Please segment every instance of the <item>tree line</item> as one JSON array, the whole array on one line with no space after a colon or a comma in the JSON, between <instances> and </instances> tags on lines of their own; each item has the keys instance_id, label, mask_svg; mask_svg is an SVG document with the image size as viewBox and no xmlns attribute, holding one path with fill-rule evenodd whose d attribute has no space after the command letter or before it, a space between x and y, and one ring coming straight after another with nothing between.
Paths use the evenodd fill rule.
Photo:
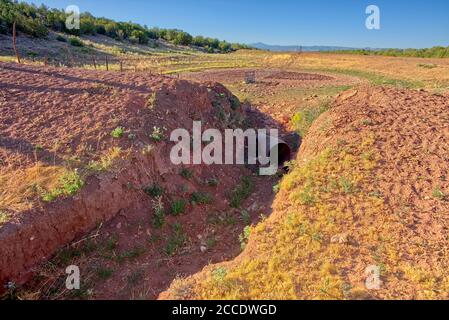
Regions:
<instances>
[{"instance_id":1,"label":"tree line","mask_svg":"<svg viewBox=\"0 0 449 320\"><path fill-rule=\"evenodd\" d=\"M147 45L151 39L155 40L162 39L177 45L189 46L192 45L203 48L210 53L215 53L217 52L226 53L241 49L252 49L245 44L231 43L217 39L207 37L199 36L194 37L185 31L174 29L150 28L136 23L128 22L119 22L109 19L101 17L95 17L88 12L80 14L80 29L76 30L69 30L66 26L66 20L68 16L63 10L51 9L44 5L38 6L31 4L9 0L0 0L0 34L11 34L13 23L16 22L16 26L18 31L31 36L40 38L44 38L49 34L49 30L60 32L75 36L88 35L104 35L121 41L127 40L133 43Z\"/></svg>"},{"instance_id":2,"label":"tree line","mask_svg":"<svg viewBox=\"0 0 449 320\"><path fill-rule=\"evenodd\" d=\"M436 46L436 47L421 49L384 49L376 50L360 49L350 50L336 51L333 53L346 53L364 55L394 56L395 57L410 57L433 58L449 58L449 47Z\"/></svg>"}]
</instances>

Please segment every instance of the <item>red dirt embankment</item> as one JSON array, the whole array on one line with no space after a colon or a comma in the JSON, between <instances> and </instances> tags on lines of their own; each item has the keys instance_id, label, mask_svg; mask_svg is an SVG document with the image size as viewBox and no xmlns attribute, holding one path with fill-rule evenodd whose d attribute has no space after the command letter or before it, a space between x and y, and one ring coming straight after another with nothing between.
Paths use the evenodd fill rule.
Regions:
<instances>
[{"instance_id":1,"label":"red dirt embankment","mask_svg":"<svg viewBox=\"0 0 449 320\"><path fill-rule=\"evenodd\" d=\"M190 192L206 187L199 183L183 181L179 174L180 168L171 164L169 158L172 143L168 142L169 133L176 128L192 129L192 120L202 120L203 129L231 127L243 119L243 112L239 102L220 84L195 84L166 77L135 73L100 72L72 69L48 68L0 63L0 163L5 174L35 166L61 166L83 172L88 164L100 160L102 154L114 147L120 147L126 155L120 159L120 165L110 171L86 176L84 187L74 197L62 198L50 203L44 202L38 197L32 200L33 208L24 212L7 211L10 221L0 225L0 291L6 282L21 283L29 277L32 268L51 257L56 250L119 214L126 216L129 212L148 211L149 221L151 216L151 199L142 191L143 187L155 182L172 194L163 198L164 203L171 199L173 195L181 197L180 187L183 182L189 184ZM207 179L213 172L214 178L230 185L236 185L243 173L241 169L226 167L213 171L201 165L192 169L193 175ZM213 190L220 200L213 204L213 208L228 207L224 201L227 190ZM111 131L118 127L125 129L121 138L112 138ZM161 130L163 136L162 141L156 141L152 136L155 127ZM225 115L225 120L217 118L217 112ZM188 211L201 210L188 205Z\"/></svg>"}]
</instances>

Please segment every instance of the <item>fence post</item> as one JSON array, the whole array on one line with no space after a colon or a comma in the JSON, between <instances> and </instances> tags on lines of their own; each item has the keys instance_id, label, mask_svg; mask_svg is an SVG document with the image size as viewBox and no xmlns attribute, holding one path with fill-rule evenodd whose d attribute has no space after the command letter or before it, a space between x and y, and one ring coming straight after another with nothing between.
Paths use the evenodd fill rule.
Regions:
<instances>
[{"instance_id":1,"label":"fence post","mask_svg":"<svg viewBox=\"0 0 449 320\"><path fill-rule=\"evenodd\" d=\"M106 66L106 71L109 71L109 66L108 57L106 54L105 58Z\"/></svg>"},{"instance_id":2,"label":"fence post","mask_svg":"<svg viewBox=\"0 0 449 320\"><path fill-rule=\"evenodd\" d=\"M97 68L95 56L94 55L92 56L94 68L96 71Z\"/></svg>"},{"instance_id":3,"label":"fence post","mask_svg":"<svg viewBox=\"0 0 449 320\"><path fill-rule=\"evenodd\" d=\"M120 60L120 72L123 72L123 62L124 61Z\"/></svg>"},{"instance_id":4,"label":"fence post","mask_svg":"<svg viewBox=\"0 0 449 320\"><path fill-rule=\"evenodd\" d=\"M16 42L17 35L16 30L16 21L14 21L13 26L13 49L14 49L17 61L17 63L21 64L21 61L19 53L17 49Z\"/></svg>"}]
</instances>

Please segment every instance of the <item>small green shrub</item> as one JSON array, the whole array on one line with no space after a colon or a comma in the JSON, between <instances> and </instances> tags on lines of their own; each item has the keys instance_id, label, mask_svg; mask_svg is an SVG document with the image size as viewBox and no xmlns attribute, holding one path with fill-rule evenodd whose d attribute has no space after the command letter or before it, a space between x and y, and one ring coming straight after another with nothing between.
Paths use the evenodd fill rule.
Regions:
<instances>
[{"instance_id":1,"label":"small green shrub","mask_svg":"<svg viewBox=\"0 0 449 320\"><path fill-rule=\"evenodd\" d=\"M63 42L67 42L67 39L64 37L60 35L59 34L56 38L57 41Z\"/></svg>"},{"instance_id":2,"label":"small green shrub","mask_svg":"<svg viewBox=\"0 0 449 320\"><path fill-rule=\"evenodd\" d=\"M310 185L306 185L303 190L299 193L299 202L303 205L312 205L315 201L315 199L312 188Z\"/></svg>"},{"instance_id":3,"label":"small green shrub","mask_svg":"<svg viewBox=\"0 0 449 320\"><path fill-rule=\"evenodd\" d=\"M212 198L208 193L202 192L195 192L191 194L190 200L193 205L203 205L212 203Z\"/></svg>"},{"instance_id":4,"label":"small green shrub","mask_svg":"<svg viewBox=\"0 0 449 320\"><path fill-rule=\"evenodd\" d=\"M212 272L213 279L217 282L223 282L227 274L227 270L225 268L221 267L220 267L216 269Z\"/></svg>"},{"instance_id":5,"label":"small green shrub","mask_svg":"<svg viewBox=\"0 0 449 320\"><path fill-rule=\"evenodd\" d=\"M83 47L84 45L84 43L79 39L75 37L70 37L69 40L70 45L77 47Z\"/></svg>"},{"instance_id":6,"label":"small green shrub","mask_svg":"<svg viewBox=\"0 0 449 320\"><path fill-rule=\"evenodd\" d=\"M9 217L5 212L1 211L0 212L0 225L7 222L9 219Z\"/></svg>"},{"instance_id":7,"label":"small green shrub","mask_svg":"<svg viewBox=\"0 0 449 320\"><path fill-rule=\"evenodd\" d=\"M207 180L206 179L206 184L211 187L217 187L219 184L219 180L215 178L211 178Z\"/></svg>"},{"instance_id":8,"label":"small green shrub","mask_svg":"<svg viewBox=\"0 0 449 320\"><path fill-rule=\"evenodd\" d=\"M186 206L186 201L182 199L180 199L172 202L171 207L171 214L175 216L177 216L185 212Z\"/></svg>"},{"instance_id":9,"label":"small green shrub","mask_svg":"<svg viewBox=\"0 0 449 320\"><path fill-rule=\"evenodd\" d=\"M96 272L98 277L103 280L107 280L108 279L112 276L113 272L113 270L112 269L104 268L99 268Z\"/></svg>"},{"instance_id":10,"label":"small green shrub","mask_svg":"<svg viewBox=\"0 0 449 320\"><path fill-rule=\"evenodd\" d=\"M162 202L162 198L160 197L154 201L153 206L154 211L153 216L153 226L156 228L162 228L165 223L165 210Z\"/></svg>"},{"instance_id":11,"label":"small green shrub","mask_svg":"<svg viewBox=\"0 0 449 320\"><path fill-rule=\"evenodd\" d=\"M446 194L438 187L434 189L432 195L435 199L442 200L444 200L446 198Z\"/></svg>"},{"instance_id":12,"label":"small green shrub","mask_svg":"<svg viewBox=\"0 0 449 320\"><path fill-rule=\"evenodd\" d=\"M241 213L241 218L244 223L245 224L247 225L251 223L251 217L248 211L244 210Z\"/></svg>"},{"instance_id":13,"label":"small green shrub","mask_svg":"<svg viewBox=\"0 0 449 320\"><path fill-rule=\"evenodd\" d=\"M155 183L151 185L144 188L143 191L148 195L154 198L156 198L162 196L164 193L164 188Z\"/></svg>"},{"instance_id":14,"label":"small green shrub","mask_svg":"<svg viewBox=\"0 0 449 320\"><path fill-rule=\"evenodd\" d=\"M344 193L348 194L353 193L354 189L354 184L348 179L344 177L340 177L339 182L340 187L341 187L344 192Z\"/></svg>"},{"instance_id":15,"label":"small green shrub","mask_svg":"<svg viewBox=\"0 0 449 320\"><path fill-rule=\"evenodd\" d=\"M240 102L237 97L234 96L230 99L231 109L234 111L238 110L241 106Z\"/></svg>"},{"instance_id":16,"label":"small green shrub","mask_svg":"<svg viewBox=\"0 0 449 320\"><path fill-rule=\"evenodd\" d=\"M145 249L139 246L135 246L129 250L124 251L120 253L117 257L118 262L122 263L123 262L126 260L134 260L141 256L145 251Z\"/></svg>"},{"instance_id":17,"label":"small green shrub","mask_svg":"<svg viewBox=\"0 0 449 320\"><path fill-rule=\"evenodd\" d=\"M241 245L241 249L243 250L245 249L249 239L251 232L251 228L250 226L246 226L243 231L243 233L239 235L239 240Z\"/></svg>"},{"instance_id":18,"label":"small green shrub","mask_svg":"<svg viewBox=\"0 0 449 320\"><path fill-rule=\"evenodd\" d=\"M122 137L124 133L124 128L122 127L118 127L113 130L112 129L111 135L113 138L117 138L117 139Z\"/></svg>"},{"instance_id":19,"label":"small green shrub","mask_svg":"<svg viewBox=\"0 0 449 320\"><path fill-rule=\"evenodd\" d=\"M60 185L59 187L44 193L42 196L43 201L47 202L51 202L62 196L72 196L76 194L83 186L84 182L81 177L76 170L74 171L68 172L60 178Z\"/></svg>"},{"instance_id":20,"label":"small green shrub","mask_svg":"<svg viewBox=\"0 0 449 320\"><path fill-rule=\"evenodd\" d=\"M308 108L300 111L294 115L291 121L296 130L302 137L306 136L306 135L310 128L312 124L322 113L326 112L329 108L329 103L327 102L322 104L318 107L312 108Z\"/></svg>"},{"instance_id":21,"label":"small green shrub","mask_svg":"<svg viewBox=\"0 0 449 320\"><path fill-rule=\"evenodd\" d=\"M154 126L153 131L150 136L150 137L153 141L158 142L162 141L164 139L164 135L161 128L157 127L155 127Z\"/></svg>"},{"instance_id":22,"label":"small green shrub","mask_svg":"<svg viewBox=\"0 0 449 320\"><path fill-rule=\"evenodd\" d=\"M143 270L137 270L128 275L127 277L127 281L130 286L134 286L136 285L143 280L144 276L145 275Z\"/></svg>"},{"instance_id":23,"label":"small green shrub","mask_svg":"<svg viewBox=\"0 0 449 320\"><path fill-rule=\"evenodd\" d=\"M240 184L232 191L230 199L230 206L233 208L239 208L243 202L245 200L251 195L254 190L254 181L250 178L252 177L243 177Z\"/></svg>"},{"instance_id":24,"label":"small green shrub","mask_svg":"<svg viewBox=\"0 0 449 320\"><path fill-rule=\"evenodd\" d=\"M165 249L165 253L169 256L173 256L175 254L179 251L179 249L183 247L187 239L187 237L183 230L182 225L176 222L173 226L172 230L172 234L169 239Z\"/></svg>"},{"instance_id":25,"label":"small green shrub","mask_svg":"<svg viewBox=\"0 0 449 320\"><path fill-rule=\"evenodd\" d=\"M189 169L185 168L183 168L180 170L180 174L184 179L189 180L193 177L193 171Z\"/></svg>"}]
</instances>

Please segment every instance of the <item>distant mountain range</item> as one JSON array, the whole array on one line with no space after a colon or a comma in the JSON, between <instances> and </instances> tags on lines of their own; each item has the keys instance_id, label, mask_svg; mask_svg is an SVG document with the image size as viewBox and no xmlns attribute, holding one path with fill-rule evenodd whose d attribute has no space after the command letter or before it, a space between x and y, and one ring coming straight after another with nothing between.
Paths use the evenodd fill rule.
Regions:
<instances>
[{"instance_id":1,"label":"distant mountain range","mask_svg":"<svg viewBox=\"0 0 449 320\"><path fill-rule=\"evenodd\" d=\"M271 45L263 43L255 43L249 45L257 49L266 50L280 52L290 52L301 51L305 52L318 51L335 51L350 50L361 49L359 48L346 47L330 46L305 46L293 45L289 46L277 45ZM379 50L377 49L371 49L374 50Z\"/></svg>"}]
</instances>

